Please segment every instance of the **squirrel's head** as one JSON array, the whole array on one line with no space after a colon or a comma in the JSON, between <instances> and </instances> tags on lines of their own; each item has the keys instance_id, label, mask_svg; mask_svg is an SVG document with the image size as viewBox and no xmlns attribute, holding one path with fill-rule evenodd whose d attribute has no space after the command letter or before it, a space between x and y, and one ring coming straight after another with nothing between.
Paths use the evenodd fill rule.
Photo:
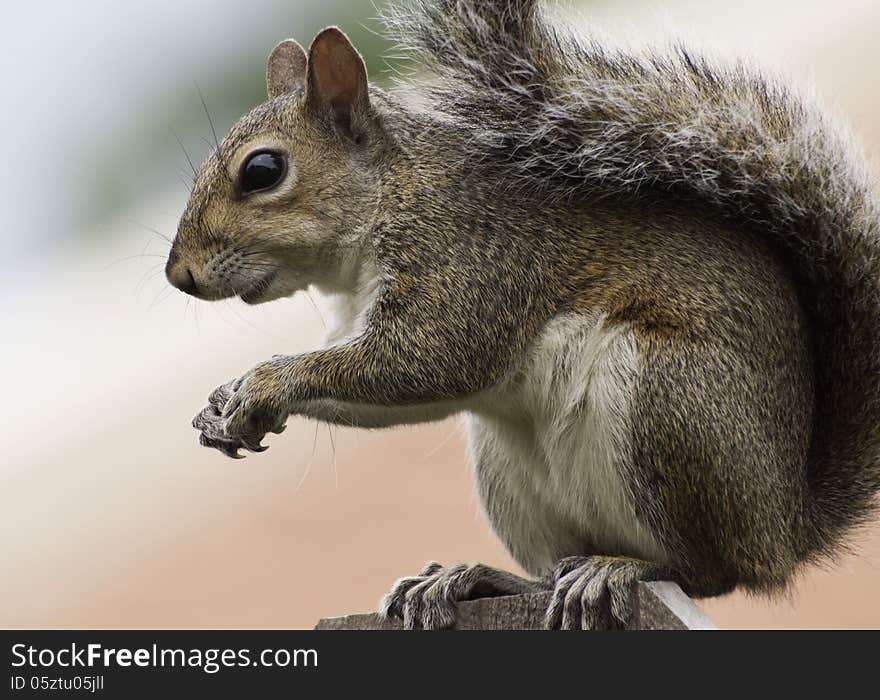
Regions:
<instances>
[{"instance_id":1,"label":"squirrel's head","mask_svg":"<svg viewBox=\"0 0 880 700\"><path fill-rule=\"evenodd\" d=\"M376 209L379 184L377 167L383 152L381 123L371 103L365 66L361 57L340 29L331 27L316 35L308 54L293 40L282 41L270 54L267 67L268 100L241 119L201 166L166 264L168 282L185 292L209 300L237 296L252 304L291 295L310 284L343 285L361 250L359 243Z\"/></svg>"}]
</instances>

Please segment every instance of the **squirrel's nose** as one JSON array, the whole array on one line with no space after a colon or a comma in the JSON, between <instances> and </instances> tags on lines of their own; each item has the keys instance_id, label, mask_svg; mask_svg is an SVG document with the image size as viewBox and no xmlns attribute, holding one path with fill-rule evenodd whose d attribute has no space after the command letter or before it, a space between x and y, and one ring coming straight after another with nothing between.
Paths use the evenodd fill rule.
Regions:
<instances>
[{"instance_id":1,"label":"squirrel's nose","mask_svg":"<svg viewBox=\"0 0 880 700\"><path fill-rule=\"evenodd\" d=\"M166 276L170 284L182 291L195 297L198 293L198 287L190 270L187 266L174 258L170 258L166 266Z\"/></svg>"}]
</instances>

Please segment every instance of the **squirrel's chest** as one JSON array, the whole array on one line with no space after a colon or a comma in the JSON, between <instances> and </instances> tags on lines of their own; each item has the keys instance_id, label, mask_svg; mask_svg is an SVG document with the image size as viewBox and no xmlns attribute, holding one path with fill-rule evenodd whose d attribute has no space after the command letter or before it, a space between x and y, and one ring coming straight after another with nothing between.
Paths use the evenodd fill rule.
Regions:
<instances>
[{"instance_id":1,"label":"squirrel's chest","mask_svg":"<svg viewBox=\"0 0 880 700\"><path fill-rule=\"evenodd\" d=\"M603 319L569 315L550 322L515 377L471 413L470 440L478 490L488 518L517 561L533 574L545 572L564 556L595 554L627 554L659 560L665 558L655 539L636 519L626 478L632 429L629 409L639 369L637 344L628 328L605 326Z\"/></svg>"}]
</instances>

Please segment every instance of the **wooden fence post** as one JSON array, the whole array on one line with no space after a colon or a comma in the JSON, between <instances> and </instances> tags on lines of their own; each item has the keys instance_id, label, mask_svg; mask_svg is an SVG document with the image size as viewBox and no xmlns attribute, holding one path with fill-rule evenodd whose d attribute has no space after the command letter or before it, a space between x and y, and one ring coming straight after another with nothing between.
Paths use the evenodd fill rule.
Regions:
<instances>
[{"instance_id":1,"label":"wooden fence post","mask_svg":"<svg viewBox=\"0 0 880 700\"><path fill-rule=\"evenodd\" d=\"M676 584L669 582L639 582L633 588L633 616L629 629L650 629L701 630L718 629L715 625ZM534 593L523 595L480 599L459 603L455 629L466 630L530 630L541 629L543 617L550 600L550 593ZM315 629L320 630L390 630L403 628L400 622L382 620L376 612L321 619Z\"/></svg>"}]
</instances>

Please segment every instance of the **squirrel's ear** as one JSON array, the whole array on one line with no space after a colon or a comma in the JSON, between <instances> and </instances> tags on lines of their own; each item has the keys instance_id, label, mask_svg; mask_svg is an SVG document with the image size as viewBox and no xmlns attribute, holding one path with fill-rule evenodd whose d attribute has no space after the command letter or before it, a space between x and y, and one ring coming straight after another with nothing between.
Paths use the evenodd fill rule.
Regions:
<instances>
[{"instance_id":1,"label":"squirrel's ear","mask_svg":"<svg viewBox=\"0 0 880 700\"><path fill-rule=\"evenodd\" d=\"M286 39L275 46L268 57L267 64L267 91L270 99L280 95L292 92L305 86L307 58L305 51L294 39Z\"/></svg>"},{"instance_id":2,"label":"squirrel's ear","mask_svg":"<svg viewBox=\"0 0 880 700\"><path fill-rule=\"evenodd\" d=\"M309 53L306 92L306 101L309 109L320 117L330 117L335 127L347 135L352 136L359 117L365 116L369 109L369 100L366 67L361 56L341 30L335 27L328 27L320 32L312 42Z\"/></svg>"}]
</instances>

